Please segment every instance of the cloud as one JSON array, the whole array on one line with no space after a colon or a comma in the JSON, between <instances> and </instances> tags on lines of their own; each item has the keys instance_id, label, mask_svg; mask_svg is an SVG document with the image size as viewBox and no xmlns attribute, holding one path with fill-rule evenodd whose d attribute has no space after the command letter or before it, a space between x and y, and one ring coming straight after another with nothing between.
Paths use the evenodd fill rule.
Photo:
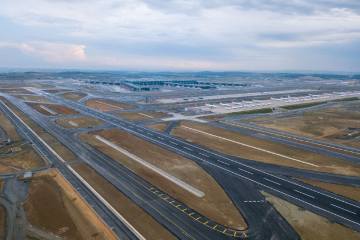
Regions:
<instances>
[{"instance_id":1,"label":"cloud","mask_svg":"<svg viewBox=\"0 0 360 240\"><path fill-rule=\"evenodd\" d=\"M42 58L43 59L50 63L63 63L84 61L86 60L85 45L68 44L64 43L40 42L16 43L0 42L0 48L10 48L17 49L27 54Z\"/></svg>"},{"instance_id":2,"label":"cloud","mask_svg":"<svg viewBox=\"0 0 360 240\"><path fill-rule=\"evenodd\" d=\"M105 62L127 64L121 59L125 56L140 67L154 66L154 58L166 66L189 66L202 68L206 66L213 68L240 68L246 60L245 55L250 61L261 58L269 60L276 54L282 54L277 60L279 65L299 56L298 48L311 53L325 47L329 48L338 45L349 46L360 40L360 2L356 0L167 0L72 0L1 0L0 17L14 24L10 27L2 26L0 21L0 28L11 34L0 36L0 42L17 42L15 47L28 54L40 57L51 63L76 62L83 64L91 64L101 59ZM26 29L27 35L23 30L20 34L11 30L17 28Z\"/></svg>"}]
</instances>

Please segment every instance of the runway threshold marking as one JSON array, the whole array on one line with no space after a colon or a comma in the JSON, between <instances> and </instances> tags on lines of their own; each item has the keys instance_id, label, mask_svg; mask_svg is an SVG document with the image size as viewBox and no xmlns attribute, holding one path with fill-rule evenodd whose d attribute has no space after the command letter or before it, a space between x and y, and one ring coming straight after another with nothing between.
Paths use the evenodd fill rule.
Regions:
<instances>
[{"instance_id":1,"label":"runway threshold marking","mask_svg":"<svg viewBox=\"0 0 360 240\"><path fill-rule=\"evenodd\" d=\"M284 158L294 161L309 165L315 167L319 167L319 165L318 165L301 160L294 158L281 154L274 152L261 148L257 147L247 144L237 141L223 137L219 136L203 131L189 127L185 126L180 126L183 128L196 132L206 135L223 140L237 144L243 146L247 147L270 154L278 156Z\"/></svg>"},{"instance_id":2,"label":"runway threshold marking","mask_svg":"<svg viewBox=\"0 0 360 240\"><path fill-rule=\"evenodd\" d=\"M342 207L338 206L334 204L329 204L334 207L342 210L353 214L356 215L358 214L354 212L346 209Z\"/></svg>"},{"instance_id":3,"label":"runway threshold marking","mask_svg":"<svg viewBox=\"0 0 360 240\"><path fill-rule=\"evenodd\" d=\"M315 199L315 197L309 194L303 192L296 189L294 189L294 191L301 194L309 197Z\"/></svg>"}]
</instances>

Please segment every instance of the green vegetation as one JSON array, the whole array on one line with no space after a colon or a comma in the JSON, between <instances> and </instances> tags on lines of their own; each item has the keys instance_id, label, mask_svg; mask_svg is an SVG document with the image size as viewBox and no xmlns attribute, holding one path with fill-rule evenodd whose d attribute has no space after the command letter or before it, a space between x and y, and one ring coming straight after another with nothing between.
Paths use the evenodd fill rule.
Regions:
<instances>
[{"instance_id":1,"label":"green vegetation","mask_svg":"<svg viewBox=\"0 0 360 240\"><path fill-rule=\"evenodd\" d=\"M235 115L250 114L256 114L265 113L269 113L273 112L271 108L261 108L263 109L258 109L246 111L238 112L229 113L228 115Z\"/></svg>"},{"instance_id":2,"label":"green vegetation","mask_svg":"<svg viewBox=\"0 0 360 240\"><path fill-rule=\"evenodd\" d=\"M332 101L335 102L350 101L355 101L360 100L358 97L351 97L347 98L339 99Z\"/></svg>"},{"instance_id":3,"label":"green vegetation","mask_svg":"<svg viewBox=\"0 0 360 240\"><path fill-rule=\"evenodd\" d=\"M299 104L295 105L283 106L282 108L289 110L292 110L297 109L310 107L326 103L327 102L314 102L316 103L311 103Z\"/></svg>"}]
</instances>

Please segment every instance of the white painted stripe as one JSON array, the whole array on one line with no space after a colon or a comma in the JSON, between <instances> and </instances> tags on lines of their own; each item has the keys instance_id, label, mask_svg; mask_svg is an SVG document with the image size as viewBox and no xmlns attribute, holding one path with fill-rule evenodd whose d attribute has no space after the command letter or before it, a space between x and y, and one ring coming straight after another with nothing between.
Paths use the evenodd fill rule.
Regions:
<instances>
[{"instance_id":1,"label":"white painted stripe","mask_svg":"<svg viewBox=\"0 0 360 240\"><path fill-rule=\"evenodd\" d=\"M52 115L56 115L59 114L54 111L43 105L40 105L40 109L41 108L46 111Z\"/></svg>"},{"instance_id":2,"label":"white painted stripe","mask_svg":"<svg viewBox=\"0 0 360 240\"><path fill-rule=\"evenodd\" d=\"M210 157L208 155L200 152L199 154L205 157Z\"/></svg>"},{"instance_id":3,"label":"white painted stripe","mask_svg":"<svg viewBox=\"0 0 360 240\"><path fill-rule=\"evenodd\" d=\"M230 164L226 162L220 160L216 160L219 162L225 165L229 166Z\"/></svg>"},{"instance_id":4,"label":"white painted stripe","mask_svg":"<svg viewBox=\"0 0 360 240\"><path fill-rule=\"evenodd\" d=\"M281 184L275 181L271 180L267 178L262 178L267 181L275 184L280 186Z\"/></svg>"},{"instance_id":5,"label":"white painted stripe","mask_svg":"<svg viewBox=\"0 0 360 240\"><path fill-rule=\"evenodd\" d=\"M169 180L185 190L196 196L200 198L205 196L205 193L192 186L187 183L168 173L154 165L142 159L134 154L131 153L117 145L98 135L96 135L95 138L114 149L128 157L160 175L165 178Z\"/></svg>"},{"instance_id":6,"label":"white painted stripe","mask_svg":"<svg viewBox=\"0 0 360 240\"><path fill-rule=\"evenodd\" d=\"M194 150L188 147L184 146L183 147L183 148L189 150L189 151L193 151Z\"/></svg>"},{"instance_id":7,"label":"white painted stripe","mask_svg":"<svg viewBox=\"0 0 360 240\"><path fill-rule=\"evenodd\" d=\"M243 169L242 168L238 168L238 170L245 172L252 175L255 174L251 172Z\"/></svg>"},{"instance_id":8,"label":"white painted stripe","mask_svg":"<svg viewBox=\"0 0 360 240\"><path fill-rule=\"evenodd\" d=\"M117 108L117 109L122 110L123 108L116 105L115 105L108 103L100 101L95 101L95 102L106 105Z\"/></svg>"},{"instance_id":9,"label":"white painted stripe","mask_svg":"<svg viewBox=\"0 0 360 240\"><path fill-rule=\"evenodd\" d=\"M298 190L294 189L294 191L306 196L310 197L311 198L315 199L315 197L311 195Z\"/></svg>"},{"instance_id":10,"label":"white painted stripe","mask_svg":"<svg viewBox=\"0 0 360 240\"><path fill-rule=\"evenodd\" d=\"M342 210L353 214L356 215L358 214L356 213L341 207L334 204L330 204L330 205Z\"/></svg>"},{"instance_id":11,"label":"white painted stripe","mask_svg":"<svg viewBox=\"0 0 360 240\"><path fill-rule=\"evenodd\" d=\"M277 153L261 148L250 145L230 139L219 136L209 133L196 129L190 127L184 126L180 126L182 127L189 130L196 132L213 137L230 142L247 147L254 149L274 155L284 158L294 161L309 165L315 167L319 167L319 165L318 165L301 160L294 158L281 154Z\"/></svg>"},{"instance_id":12,"label":"white painted stripe","mask_svg":"<svg viewBox=\"0 0 360 240\"><path fill-rule=\"evenodd\" d=\"M70 121L67 122L72 126L77 127L78 127L78 124L77 123L70 120Z\"/></svg>"},{"instance_id":13,"label":"white painted stripe","mask_svg":"<svg viewBox=\"0 0 360 240\"><path fill-rule=\"evenodd\" d=\"M139 233L118 211L112 207L110 203L105 200L94 188L92 188L90 184L86 182L86 180L81 177L72 167L68 165L64 159L52 148L36 133L19 117L16 115L14 111L7 106L4 102L0 100L0 101L17 119L41 142L45 145L48 150L54 154L61 162L65 164L65 165L82 183L100 200L115 216L129 228L131 232L141 240L146 240L146 238Z\"/></svg>"},{"instance_id":14,"label":"white painted stripe","mask_svg":"<svg viewBox=\"0 0 360 240\"><path fill-rule=\"evenodd\" d=\"M151 118L155 118L147 114L142 113L139 113L137 114L153 119Z\"/></svg>"}]
</instances>

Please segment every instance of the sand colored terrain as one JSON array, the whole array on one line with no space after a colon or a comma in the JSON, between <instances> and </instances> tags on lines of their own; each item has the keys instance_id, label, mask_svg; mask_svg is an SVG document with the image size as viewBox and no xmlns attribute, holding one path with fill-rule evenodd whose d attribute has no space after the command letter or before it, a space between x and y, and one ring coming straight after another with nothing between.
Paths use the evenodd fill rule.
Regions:
<instances>
[{"instance_id":1,"label":"sand colored terrain","mask_svg":"<svg viewBox=\"0 0 360 240\"><path fill-rule=\"evenodd\" d=\"M47 108L54 112L55 114L56 115L61 114L66 115L73 114L77 114L78 112L72 109L65 106L60 105L56 104L43 104L33 103L27 102L28 106L29 105L36 110L41 113L48 116L55 115L43 108L42 107L42 106Z\"/></svg>"},{"instance_id":2,"label":"sand colored terrain","mask_svg":"<svg viewBox=\"0 0 360 240\"><path fill-rule=\"evenodd\" d=\"M101 120L92 117L84 116L80 116L82 117L70 118L66 118L58 119L57 118L56 123L65 128L89 128L100 125L103 123Z\"/></svg>"},{"instance_id":3,"label":"sand colored terrain","mask_svg":"<svg viewBox=\"0 0 360 240\"><path fill-rule=\"evenodd\" d=\"M360 239L360 233L353 230L345 227L339 224L329 222L327 219L306 210L300 208L288 202L276 197L266 193L262 193L265 195L267 201L271 203L276 209L289 223L295 230L300 236L302 240L340 240L338 239L355 240Z\"/></svg>"},{"instance_id":4,"label":"sand colored terrain","mask_svg":"<svg viewBox=\"0 0 360 240\"><path fill-rule=\"evenodd\" d=\"M118 116L127 120L135 121L146 120L154 119L163 118L168 116L169 115L163 112L121 112L123 113L119 113Z\"/></svg>"},{"instance_id":5,"label":"sand colored terrain","mask_svg":"<svg viewBox=\"0 0 360 240\"><path fill-rule=\"evenodd\" d=\"M107 99L90 99L85 102L86 106L90 107L103 112L107 112L111 111L122 110L132 109L133 107L133 105L125 103L115 101Z\"/></svg>"},{"instance_id":6,"label":"sand colored terrain","mask_svg":"<svg viewBox=\"0 0 360 240\"><path fill-rule=\"evenodd\" d=\"M6 235L6 211L4 207L0 205L0 239L5 239Z\"/></svg>"},{"instance_id":7,"label":"sand colored terrain","mask_svg":"<svg viewBox=\"0 0 360 240\"><path fill-rule=\"evenodd\" d=\"M49 172L38 174L31 180L28 197L24 205L27 218L30 224L46 232L52 233L65 239L116 239L116 237L106 224L102 221L92 209L63 177L55 169Z\"/></svg>"},{"instance_id":8,"label":"sand colored terrain","mask_svg":"<svg viewBox=\"0 0 360 240\"><path fill-rule=\"evenodd\" d=\"M36 102L49 103L49 100L42 96L34 95L16 95L16 97L21 99L25 101L31 101Z\"/></svg>"},{"instance_id":9,"label":"sand colored terrain","mask_svg":"<svg viewBox=\"0 0 360 240\"><path fill-rule=\"evenodd\" d=\"M55 94L60 92L69 91L71 90L68 89L54 88L50 89L46 89L43 91L50 93L55 93Z\"/></svg>"},{"instance_id":10,"label":"sand colored terrain","mask_svg":"<svg viewBox=\"0 0 360 240\"><path fill-rule=\"evenodd\" d=\"M334 142L360 148L360 138L350 138L347 134L360 134L360 102L358 101L353 103L348 103L344 105L339 105L318 110L309 110L305 112L301 112L296 115L288 117L262 117L250 120L256 123L263 126L293 133L322 140L330 140ZM359 130L357 131L352 131L348 128L354 128Z\"/></svg>"},{"instance_id":11,"label":"sand colored terrain","mask_svg":"<svg viewBox=\"0 0 360 240\"><path fill-rule=\"evenodd\" d=\"M353 175L358 176L360 173L360 166L340 159L334 158L295 148L282 144L259 139L223 129L210 126L211 125L185 121L179 126L172 131L172 134L194 143L205 146L211 149L231 155L253 160L269 163L317 171L329 172L346 175ZM279 156L225 140L212 136L197 132L187 128L190 128L234 141L242 143L276 153L283 156ZM296 159L296 160L283 157L284 156ZM310 165L308 164L314 164L317 166ZM297 160L303 161L302 162L296 161Z\"/></svg>"},{"instance_id":12,"label":"sand colored terrain","mask_svg":"<svg viewBox=\"0 0 360 240\"><path fill-rule=\"evenodd\" d=\"M15 147L17 148L14 153L6 154L0 156L0 171L1 173L5 173L14 172L22 170L27 170L37 168L44 166L45 166L45 162L32 147L31 145L27 144L26 144L19 147Z\"/></svg>"},{"instance_id":13,"label":"sand colored terrain","mask_svg":"<svg viewBox=\"0 0 360 240\"><path fill-rule=\"evenodd\" d=\"M335 184L318 181L314 180L306 179L297 179L299 180L306 183L323 189L334 193L360 202L360 187L356 187L338 184Z\"/></svg>"},{"instance_id":14,"label":"sand colored terrain","mask_svg":"<svg viewBox=\"0 0 360 240\"><path fill-rule=\"evenodd\" d=\"M90 167L85 164L78 164L73 166L73 168L102 196L138 231L147 239L161 239L165 240L176 239L176 238L149 215L141 208L134 203L132 201L119 191L109 182L104 178L98 174Z\"/></svg>"},{"instance_id":15,"label":"sand colored terrain","mask_svg":"<svg viewBox=\"0 0 360 240\"><path fill-rule=\"evenodd\" d=\"M161 132L165 131L168 126L168 123L155 123L157 124L152 124L148 126L150 128Z\"/></svg>"},{"instance_id":16,"label":"sand colored terrain","mask_svg":"<svg viewBox=\"0 0 360 240\"><path fill-rule=\"evenodd\" d=\"M60 95L66 99L74 101L78 101L83 98L87 95L86 93L78 92L67 92Z\"/></svg>"},{"instance_id":17,"label":"sand colored terrain","mask_svg":"<svg viewBox=\"0 0 360 240\"><path fill-rule=\"evenodd\" d=\"M4 113L0 111L0 126L6 133L10 139L10 140L15 141L17 141L21 139L14 126Z\"/></svg>"},{"instance_id":18,"label":"sand colored terrain","mask_svg":"<svg viewBox=\"0 0 360 240\"><path fill-rule=\"evenodd\" d=\"M73 161L77 159L75 155L55 138L48 133L36 123L33 121L22 112L11 104L4 98L0 98L0 99L4 101L7 105L9 107L14 111L16 115L22 119L31 129L35 132L48 144L66 161Z\"/></svg>"},{"instance_id":19,"label":"sand colored terrain","mask_svg":"<svg viewBox=\"0 0 360 240\"><path fill-rule=\"evenodd\" d=\"M238 229L244 229L246 223L235 206L223 190L212 177L207 174L204 170L192 161L129 134L116 129L97 131L90 134L83 134L80 138L130 169L134 172L173 197L187 205L207 217L223 225ZM192 194L155 172L133 160L114 149L96 139L94 135L99 135L111 142L166 172L205 193L204 197L200 198Z\"/></svg>"}]
</instances>

